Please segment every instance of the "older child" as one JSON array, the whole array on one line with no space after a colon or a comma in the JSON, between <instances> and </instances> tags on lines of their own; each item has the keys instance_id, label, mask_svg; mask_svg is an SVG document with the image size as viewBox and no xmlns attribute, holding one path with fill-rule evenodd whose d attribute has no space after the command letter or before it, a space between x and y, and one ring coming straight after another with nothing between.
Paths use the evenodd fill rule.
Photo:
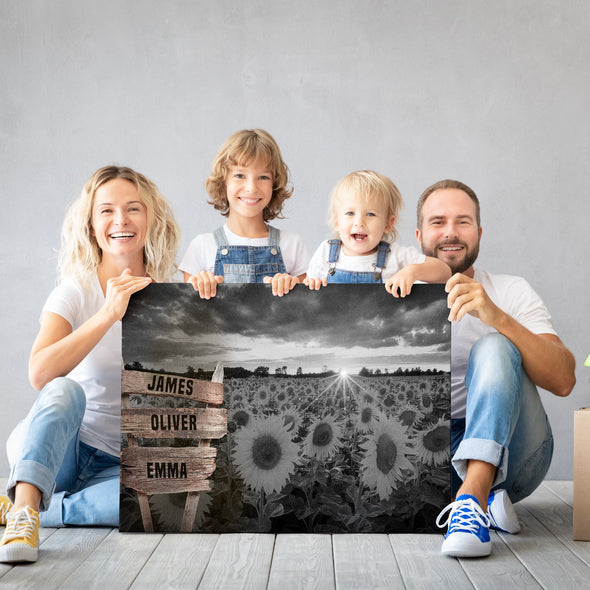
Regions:
<instances>
[{"instance_id":1,"label":"older child","mask_svg":"<svg viewBox=\"0 0 590 590\"><path fill-rule=\"evenodd\" d=\"M304 278L309 259L308 251L298 234L274 228L266 222L280 217L284 202L292 193L289 183L289 171L282 158L278 145L269 133L261 129L239 131L230 136L219 150L212 164L212 171L206 182L211 204L227 218L227 222L213 233L201 234L193 239L180 265L186 282L191 282L202 298L208 299L216 295L217 283L272 283L273 294L281 296L287 293Z\"/></svg>"},{"instance_id":2,"label":"older child","mask_svg":"<svg viewBox=\"0 0 590 590\"><path fill-rule=\"evenodd\" d=\"M444 283L451 275L449 267L436 258L423 256L416 248L402 246L396 241L397 235L395 221L403 203L399 190L389 178L373 171L364 170L351 173L339 181L332 191L330 201L330 218L338 238L322 242L312 257L305 282L311 289L317 289L330 283L385 283L386 290L396 297L408 295L415 281Z\"/></svg>"}]
</instances>

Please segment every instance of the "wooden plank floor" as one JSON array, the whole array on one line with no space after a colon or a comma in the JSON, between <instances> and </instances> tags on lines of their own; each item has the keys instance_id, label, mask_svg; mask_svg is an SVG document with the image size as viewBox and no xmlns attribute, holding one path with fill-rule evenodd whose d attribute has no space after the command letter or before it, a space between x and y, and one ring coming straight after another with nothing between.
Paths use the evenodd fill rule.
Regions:
<instances>
[{"instance_id":1,"label":"wooden plank floor","mask_svg":"<svg viewBox=\"0 0 590 590\"><path fill-rule=\"evenodd\" d=\"M431 588L476 589L542 588L553 589L590 588L590 542L572 542L573 482L547 481L532 496L515 506L523 528L519 535L493 534L493 555L483 559L455 559L440 555L441 535L304 535L230 534L226 535L138 534L120 534L117 529L97 528L42 529L39 561L35 564L12 566L0 563L0 588L17 588L128 589L279 589L350 589Z\"/></svg>"}]
</instances>

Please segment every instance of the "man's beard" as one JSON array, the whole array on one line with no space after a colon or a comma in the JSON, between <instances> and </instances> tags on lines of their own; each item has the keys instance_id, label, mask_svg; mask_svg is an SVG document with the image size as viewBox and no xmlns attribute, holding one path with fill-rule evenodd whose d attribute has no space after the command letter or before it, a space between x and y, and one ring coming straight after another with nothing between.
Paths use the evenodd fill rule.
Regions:
<instances>
[{"instance_id":1,"label":"man's beard","mask_svg":"<svg viewBox=\"0 0 590 590\"><path fill-rule=\"evenodd\" d=\"M421 244L422 252L427 256L438 258L445 262L450 267L452 274L458 273L462 273L469 269L475 262L478 256L479 250L479 241L474 248L470 250L467 244L464 242L453 241L455 242L442 242L437 244L434 250L427 250L422 242ZM450 261L444 260L436 254L439 248L446 245L460 245L464 247L464 257L460 260Z\"/></svg>"}]
</instances>

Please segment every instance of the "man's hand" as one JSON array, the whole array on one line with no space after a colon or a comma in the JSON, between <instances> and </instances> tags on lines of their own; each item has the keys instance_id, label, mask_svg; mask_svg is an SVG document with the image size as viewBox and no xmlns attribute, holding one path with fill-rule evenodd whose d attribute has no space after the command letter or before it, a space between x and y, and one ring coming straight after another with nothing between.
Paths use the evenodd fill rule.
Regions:
<instances>
[{"instance_id":1,"label":"man's hand","mask_svg":"<svg viewBox=\"0 0 590 590\"><path fill-rule=\"evenodd\" d=\"M492 327L496 327L505 313L492 302L482 285L473 279L457 272L446 283L445 289L448 294L447 301L450 312L448 317L449 321L460 321L467 313L478 318L485 324Z\"/></svg>"}]
</instances>

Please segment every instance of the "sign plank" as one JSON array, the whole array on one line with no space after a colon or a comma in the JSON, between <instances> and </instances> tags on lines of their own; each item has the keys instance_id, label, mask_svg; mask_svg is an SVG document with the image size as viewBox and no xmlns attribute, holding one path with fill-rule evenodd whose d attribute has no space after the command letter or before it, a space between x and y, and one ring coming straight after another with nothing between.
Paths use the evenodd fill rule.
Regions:
<instances>
[{"instance_id":1,"label":"sign plank","mask_svg":"<svg viewBox=\"0 0 590 590\"><path fill-rule=\"evenodd\" d=\"M216 449L212 447L191 447L177 448L155 447L128 447L121 450L121 480L123 484L138 491L148 494L176 493L190 491L206 491L210 489L210 483L207 479L213 472L215 468Z\"/></svg>"},{"instance_id":2,"label":"sign plank","mask_svg":"<svg viewBox=\"0 0 590 590\"><path fill-rule=\"evenodd\" d=\"M218 405L223 402L223 394L224 388L223 383L193 379L178 375L164 374L127 370L123 370L121 383L122 393L135 393L178 398Z\"/></svg>"},{"instance_id":3,"label":"sign plank","mask_svg":"<svg viewBox=\"0 0 590 590\"><path fill-rule=\"evenodd\" d=\"M145 408L121 409L121 432L125 434L131 434L137 437L152 438L194 438L217 439L223 437L227 432L227 410L218 408L179 408L175 409Z\"/></svg>"}]
</instances>

